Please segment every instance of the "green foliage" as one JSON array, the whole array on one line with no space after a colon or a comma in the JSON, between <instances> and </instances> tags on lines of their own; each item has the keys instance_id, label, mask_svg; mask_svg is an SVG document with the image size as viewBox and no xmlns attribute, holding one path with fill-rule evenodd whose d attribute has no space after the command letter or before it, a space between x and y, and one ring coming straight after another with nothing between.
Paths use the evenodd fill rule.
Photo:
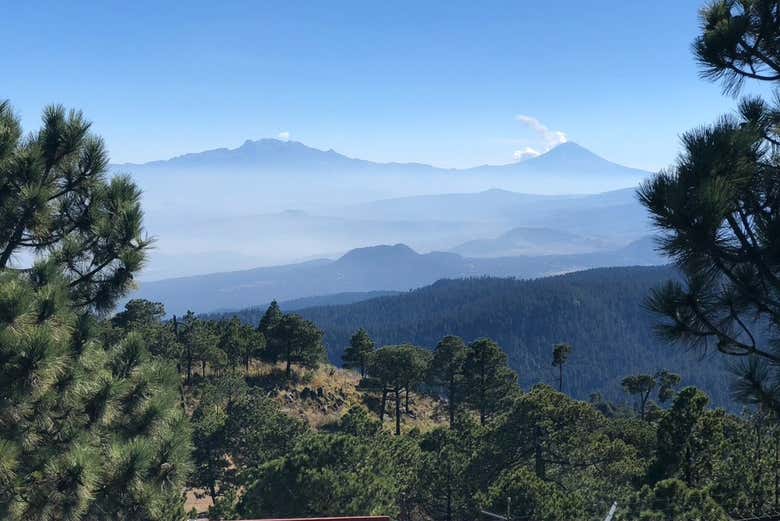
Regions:
<instances>
[{"instance_id":1,"label":"green foliage","mask_svg":"<svg viewBox=\"0 0 780 521\"><path fill-rule=\"evenodd\" d=\"M283 314L276 300L273 300L261 318L258 325L257 330L264 335L269 336L272 329L278 325L282 318Z\"/></svg>"},{"instance_id":2,"label":"green foliage","mask_svg":"<svg viewBox=\"0 0 780 521\"><path fill-rule=\"evenodd\" d=\"M690 459L692 435L708 403L708 398L704 393L694 388L690 387L683 390L674 401L670 410L666 412L659 423L658 430L658 445L656 461L650 471L650 478L653 482L670 477L677 477L682 475L686 483L691 483L690 469Z\"/></svg>"},{"instance_id":3,"label":"green foliage","mask_svg":"<svg viewBox=\"0 0 780 521\"><path fill-rule=\"evenodd\" d=\"M658 387L658 399L660 403L664 403L675 396L675 387L679 385L681 381L680 376L665 370L660 370L653 375L643 374L628 376L623 379L621 384L626 393L639 397L639 410L641 419L646 419L646 410L651 393Z\"/></svg>"},{"instance_id":4,"label":"green foliage","mask_svg":"<svg viewBox=\"0 0 780 521\"><path fill-rule=\"evenodd\" d=\"M464 365L467 353L466 345L461 338L449 335L443 338L437 345L434 351L429 372L429 379L433 385L440 387L445 391L448 403L450 427L454 426L456 414L460 406L460 402L464 398Z\"/></svg>"},{"instance_id":5,"label":"green foliage","mask_svg":"<svg viewBox=\"0 0 780 521\"><path fill-rule=\"evenodd\" d=\"M351 338L349 346L345 350L342 356L343 365L347 368L356 368L360 370L361 377L365 376L365 371L367 364L368 358L374 350L374 342L363 328L359 328Z\"/></svg>"},{"instance_id":6,"label":"green foliage","mask_svg":"<svg viewBox=\"0 0 780 521\"><path fill-rule=\"evenodd\" d=\"M576 398L587 399L596 391L610 402L623 403L627 400L620 387L620 380L628 374L641 373L654 374L658 368L672 368L688 383L707 391L715 405L734 407L730 389L722 384L728 373L719 360L708 357L703 360L695 353L672 349L653 333L658 318L642 305L649 292L663 281L677 277L675 270L665 267L602 268L536 280L481 278L438 281L432 285L401 294L346 305L309 308L298 312L322 329L330 360L335 363L341 360L343 350L356 330L363 327L378 346L408 343L432 349L447 335L460 336L467 344L482 337L492 338L506 352L510 367L517 372L522 387L529 388L538 383L558 384L559 374L550 370L551 346L563 339L575 347L564 368L565 390ZM246 312L246 323L256 324L262 313Z\"/></svg>"},{"instance_id":7,"label":"green foliage","mask_svg":"<svg viewBox=\"0 0 780 521\"><path fill-rule=\"evenodd\" d=\"M780 80L780 49L777 45L778 26L777 21L777 3L772 0L718 0L710 3L701 11L702 33L694 42L694 54L703 69L704 76L714 80L722 80L725 91L735 93L739 91L744 81L750 79L775 82Z\"/></svg>"},{"instance_id":8,"label":"green foliage","mask_svg":"<svg viewBox=\"0 0 780 521\"><path fill-rule=\"evenodd\" d=\"M649 299L650 307L666 319L659 329L667 338L700 348L715 347L723 354L753 358L740 381L739 398L780 411L780 395L777 384L780 355L777 350L780 321L780 243L780 191L777 183L779 163L776 148L780 140L777 123L780 113L777 98L771 104L756 96L740 101L738 115L721 117L715 124L693 130L683 136L683 152L675 164L643 185L638 193L661 234L660 243L664 251L673 259L684 275L684 281L669 283L657 289ZM777 12L777 2L762 0L717 0L701 10L702 33L694 42L694 50L706 76L723 81L724 89L737 93L745 79L764 80L777 87L780 76Z\"/></svg>"},{"instance_id":9,"label":"green foliage","mask_svg":"<svg viewBox=\"0 0 780 521\"><path fill-rule=\"evenodd\" d=\"M42 129L22 141L20 126L7 103L0 103L0 486L0 518L14 520L172 520L183 519L183 488L190 471L191 441L189 423L181 407L177 373L171 364L150 354L143 332L135 330L158 320L159 310L139 302L131 303L114 326L99 323L95 312L107 312L132 284L134 273L141 267L150 241L143 236L140 191L125 177L106 178L108 158L102 141L89 133L90 124L77 112L51 106L44 111ZM17 270L12 257L31 250L38 254L39 263L27 270Z\"/></svg>"},{"instance_id":10,"label":"green foliage","mask_svg":"<svg viewBox=\"0 0 780 521\"><path fill-rule=\"evenodd\" d=\"M215 479L216 504L210 511L211 517L241 517L334 515L374 513L439 521L469 521L483 509L505 513L510 499L512 518L566 519L601 518L617 498L621 517L668 520L668 515L698 515L701 511L720 519L723 512L753 514L772 509L777 503L773 487L780 472L778 452L766 450L767 441L780 440L780 432L767 416L734 417L721 410L706 410L706 396L692 387L681 391L668 411L660 411L658 420L630 415L604 416L594 404L578 401L543 384L524 394L517 392L483 427L473 414L459 414L452 428L440 426L422 434L415 430L391 437L363 406L352 406L336 421L315 432L288 416L258 388L247 387L239 373L227 372L204 379L195 387L198 406L194 414L198 461L203 467L192 484L209 489L208 479ZM389 345L372 355L369 370L386 385L406 389L419 348ZM252 377L253 384L263 385L262 377Z\"/></svg>"},{"instance_id":11,"label":"green foliage","mask_svg":"<svg viewBox=\"0 0 780 521\"><path fill-rule=\"evenodd\" d=\"M497 418L486 432L482 452L472 465L471 476L484 486L496 480L505 469L522 466L532 471L539 480L556 483L563 489L579 489L587 484L589 509L606 511L611 502L607 496L621 490L628 491L633 483L643 475L644 468L636 447L617 430L609 428L609 422L589 404L573 400L547 386L539 386L515 399L507 413Z\"/></svg>"},{"instance_id":12,"label":"green foliage","mask_svg":"<svg viewBox=\"0 0 780 521\"><path fill-rule=\"evenodd\" d=\"M398 499L413 491L416 480L415 466L420 453L415 441L407 437L391 439L384 434L369 438L340 434L310 434L301 438L288 455L265 464L256 470L254 483L250 484L239 506L240 515L249 518L279 516L290 517L336 515L387 515L398 517L404 504Z\"/></svg>"},{"instance_id":13,"label":"green foliage","mask_svg":"<svg viewBox=\"0 0 780 521\"><path fill-rule=\"evenodd\" d=\"M175 329L175 334L182 346L183 365L186 369L187 383L191 384L194 364L201 363L201 374L205 375L206 365L211 363L212 367L220 368L225 366L227 362L227 354L218 347L218 336L215 324L198 319L193 312L188 311L181 321L176 322Z\"/></svg>"},{"instance_id":14,"label":"green foliage","mask_svg":"<svg viewBox=\"0 0 780 521\"><path fill-rule=\"evenodd\" d=\"M410 413L408 394L424 381L430 362L430 353L424 349L409 345L401 345L397 346L386 346L372 354L368 361L367 372L374 379L382 390L383 395L380 413L380 422L383 417L387 393L393 393L395 401L396 435L401 435L401 393L406 390L406 413Z\"/></svg>"},{"instance_id":15,"label":"green foliage","mask_svg":"<svg viewBox=\"0 0 780 521\"><path fill-rule=\"evenodd\" d=\"M4 492L0 492L0 517L7 519L177 519L182 513L182 490L190 469L190 443L188 422L180 407L176 372L169 364L151 358L139 333L131 333L114 346L104 346L82 326L85 320L71 308L68 289L53 281L38 288L21 275L0 271L0 396L0 443Z\"/></svg>"},{"instance_id":16,"label":"green foliage","mask_svg":"<svg viewBox=\"0 0 780 521\"><path fill-rule=\"evenodd\" d=\"M243 324L236 318L221 324L218 329L219 339L218 347L224 352L230 366L234 368L240 364L244 366L245 370L249 371L251 361L256 358L262 358L265 349L266 343L264 334L247 325Z\"/></svg>"},{"instance_id":17,"label":"green foliage","mask_svg":"<svg viewBox=\"0 0 780 521\"><path fill-rule=\"evenodd\" d=\"M476 500L490 511L509 516L513 519L543 519L553 521L563 521L583 518L583 512L588 508L588 502L582 494L575 494L567 493L562 489L551 482L540 479L528 468L519 467L503 472L487 491L478 495Z\"/></svg>"},{"instance_id":18,"label":"green foliage","mask_svg":"<svg viewBox=\"0 0 780 521\"><path fill-rule=\"evenodd\" d=\"M325 360L326 354L322 341L323 333L312 323L295 314L287 314L282 316L276 324L265 334L268 341L266 350L267 358L273 361L283 360L286 364L286 373L288 379L291 374L291 365L296 364L304 367L315 368Z\"/></svg>"},{"instance_id":19,"label":"green foliage","mask_svg":"<svg viewBox=\"0 0 780 521\"><path fill-rule=\"evenodd\" d=\"M110 321L112 326L126 330L136 329L151 326L160 323L165 314L165 309L163 304L142 299L132 299L125 304L125 309L115 314Z\"/></svg>"},{"instance_id":20,"label":"green foliage","mask_svg":"<svg viewBox=\"0 0 780 521\"><path fill-rule=\"evenodd\" d=\"M565 343L558 343L553 346L553 360L552 365L555 367L562 367L566 362L572 350L572 345Z\"/></svg>"},{"instance_id":21,"label":"green foliage","mask_svg":"<svg viewBox=\"0 0 780 521\"><path fill-rule=\"evenodd\" d=\"M380 431L382 427L380 423L372 418L364 407L356 405L350 408L339 420L336 426L336 430L342 433L360 437L369 437L377 435Z\"/></svg>"},{"instance_id":22,"label":"green foliage","mask_svg":"<svg viewBox=\"0 0 780 521\"><path fill-rule=\"evenodd\" d=\"M437 428L423 436L419 442L422 451L419 463L419 477L414 499L422 511L433 520L449 521L467 518L474 514L474 504L471 498L468 483L470 477L467 473L472 439L471 433L464 429L456 430Z\"/></svg>"},{"instance_id":23,"label":"green foliage","mask_svg":"<svg viewBox=\"0 0 780 521\"><path fill-rule=\"evenodd\" d=\"M691 489L679 480L670 479L659 482L654 487L644 486L630 501L628 510L631 517L643 521L697 521L701 520L726 521L730 519L724 510L703 490Z\"/></svg>"},{"instance_id":24,"label":"green foliage","mask_svg":"<svg viewBox=\"0 0 780 521\"><path fill-rule=\"evenodd\" d=\"M553 346L553 361L552 363L553 367L558 367L559 371L559 391L563 392L563 367L566 363L572 351L572 345L565 343L558 343Z\"/></svg>"},{"instance_id":25,"label":"green foliage","mask_svg":"<svg viewBox=\"0 0 780 521\"><path fill-rule=\"evenodd\" d=\"M247 473L269 461L282 456L289 451L299 436L306 431L300 422L285 415L274 401L260 392L247 386L242 376L234 374L226 374L219 377L207 380L197 387L198 405L192 416L195 450L194 454L197 471L193 484L208 490L214 504L214 513L218 512L223 515L233 512L240 489L246 485Z\"/></svg>"},{"instance_id":26,"label":"green foliage","mask_svg":"<svg viewBox=\"0 0 780 521\"><path fill-rule=\"evenodd\" d=\"M477 410L482 424L503 410L508 400L512 398L518 390L517 383L517 375L507 366L507 356L496 343L488 339L481 339L469 344L463 367L464 375L464 386L466 390L466 401Z\"/></svg>"},{"instance_id":27,"label":"green foliage","mask_svg":"<svg viewBox=\"0 0 780 521\"><path fill-rule=\"evenodd\" d=\"M14 255L30 250L46 255L49 268L64 276L64 283L76 305L106 311L131 287L134 274L143 264L150 241L143 233L140 191L126 176L107 177L109 159L103 141L90 133L90 124L79 111L66 111L61 105L44 108L41 129L23 140L19 121L6 100L0 104L0 241L0 270L12 268Z\"/></svg>"}]
</instances>

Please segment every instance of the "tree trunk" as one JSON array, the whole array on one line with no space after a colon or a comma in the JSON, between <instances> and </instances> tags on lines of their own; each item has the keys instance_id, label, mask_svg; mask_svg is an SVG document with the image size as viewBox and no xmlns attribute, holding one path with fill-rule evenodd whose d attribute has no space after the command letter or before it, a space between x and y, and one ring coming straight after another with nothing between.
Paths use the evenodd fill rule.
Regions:
<instances>
[{"instance_id":1,"label":"tree trunk","mask_svg":"<svg viewBox=\"0 0 780 521\"><path fill-rule=\"evenodd\" d=\"M481 371L480 385L481 383L480 392L480 401L479 405L480 417L480 425L484 426L486 421L486 385L485 364L483 359L481 364L480 373Z\"/></svg>"},{"instance_id":2,"label":"tree trunk","mask_svg":"<svg viewBox=\"0 0 780 521\"><path fill-rule=\"evenodd\" d=\"M446 499L446 516L445 521L452 521L452 489L451 484L448 483Z\"/></svg>"},{"instance_id":3,"label":"tree trunk","mask_svg":"<svg viewBox=\"0 0 780 521\"><path fill-rule=\"evenodd\" d=\"M405 413L408 414L409 414L409 390L408 385L405 390Z\"/></svg>"},{"instance_id":4,"label":"tree trunk","mask_svg":"<svg viewBox=\"0 0 780 521\"><path fill-rule=\"evenodd\" d=\"M382 393L382 398L380 407L379 416L380 423L384 422L383 421L386 408L386 404L387 400L388 390L385 388Z\"/></svg>"},{"instance_id":5,"label":"tree trunk","mask_svg":"<svg viewBox=\"0 0 780 521\"><path fill-rule=\"evenodd\" d=\"M486 422L485 398L485 391L483 387L480 392L480 402L479 406L480 420L480 425L484 426Z\"/></svg>"},{"instance_id":6,"label":"tree trunk","mask_svg":"<svg viewBox=\"0 0 780 521\"><path fill-rule=\"evenodd\" d=\"M454 377L451 377L449 385L448 394L449 423L451 430L454 426L455 414L455 401L454 392L455 394L454 386Z\"/></svg>"},{"instance_id":7,"label":"tree trunk","mask_svg":"<svg viewBox=\"0 0 780 521\"><path fill-rule=\"evenodd\" d=\"M448 456L447 463L447 482L446 505L446 516L445 521L452 521L452 513L453 491L452 493L453 485L453 479L452 466L451 462Z\"/></svg>"},{"instance_id":8,"label":"tree trunk","mask_svg":"<svg viewBox=\"0 0 780 521\"><path fill-rule=\"evenodd\" d=\"M395 390L395 401L396 423L396 428L395 432L397 436L401 434L401 430L400 426L401 422L401 397L400 388L396 387Z\"/></svg>"},{"instance_id":9,"label":"tree trunk","mask_svg":"<svg viewBox=\"0 0 780 521\"><path fill-rule=\"evenodd\" d=\"M690 445L686 445L685 450L685 455L684 459L685 465L683 471L683 476L685 484L689 487L693 487L692 478L692 457Z\"/></svg>"},{"instance_id":10,"label":"tree trunk","mask_svg":"<svg viewBox=\"0 0 780 521\"><path fill-rule=\"evenodd\" d=\"M563 376L562 372L563 370L563 366L561 363L559 366L559 391L562 392L563 392Z\"/></svg>"},{"instance_id":11,"label":"tree trunk","mask_svg":"<svg viewBox=\"0 0 780 521\"><path fill-rule=\"evenodd\" d=\"M649 398L649 393L652 391L648 391L646 394L641 395L640 408L640 418L643 420L647 419L646 418L646 405Z\"/></svg>"},{"instance_id":12,"label":"tree trunk","mask_svg":"<svg viewBox=\"0 0 780 521\"><path fill-rule=\"evenodd\" d=\"M545 463L543 457L540 435L540 428L536 425L534 428L534 461L535 473L538 478L542 480L546 480L546 472Z\"/></svg>"},{"instance_id":13,"label":"tree trunk","mask_svg":"<svg viewBox=\"0 0 780 521\"><path fill-rule=\"evenodd\" d=\"M775 436L775 449L774 482L774 509L777 510L780 505L780 433L776 429Z\"/></svg>"},{"instance_id":14,"label":"tree trunk","mask_svg":"<svg viewBox=\"0 0 780 521\"><path fill-rule=\"evenodd\" d=\"M287 345L286 356L286 378L289 380L291 376L291 350L289 344Z\"/></svg>"},{"instance_id":15,"label":"tree trunk","mask_svg":"<svg viewBox=\"0 0 780 521\"><path fill-rule=\"evenodd\" d=\"M6 247L0 256L0 269L4 269L14 251L17 247L23 235L26 224L33 215L33 210L29 205L24 211L21 219L17 223L13 233L9 239Z\"/></svg>"}]
</instances>

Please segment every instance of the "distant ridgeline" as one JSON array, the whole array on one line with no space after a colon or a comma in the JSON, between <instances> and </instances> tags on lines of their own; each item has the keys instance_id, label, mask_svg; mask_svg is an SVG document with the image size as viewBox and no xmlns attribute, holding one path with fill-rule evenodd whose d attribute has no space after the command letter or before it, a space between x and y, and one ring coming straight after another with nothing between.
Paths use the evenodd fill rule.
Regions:
<instances>
[{"instance_id":1,"label":"distant ridgeline","mask_svg":"<svg viewBox=\"0 0 780 521\"><path fill-rule=\"evenodd\" d=\"M684 385L694 385L706 391L715 405L736 408L730 396L729 374L722 357L715 353L692 352L681 346L666 344L653 330L660 319L644 309L643 304L651 289L676 275L671 267L622 267L596 269L533 280L521 280L489 277L438 281L432 285L396 295L370 299L350 304L311 307L295 311L313 321L325 332L325 340L331 361L338 364L351 335L360 327L364 327L379 346L409 342L431 349L446 334L455 334L469 341L482 337L492 338L507 352L511 366L518 372L522 386L526 389L539 382L553 384L557 381L552 362L552 345L559 342L571 343L574 351L565 367L564 391L578 398L587 400L592 393L601 393L607 400L626 401L619 382L624 376L667 369L682 375ZM246 323L257 324L265 309L255 308L235 313L213 314L210 319L237 315Z\"/></svg>"}]
</instances>

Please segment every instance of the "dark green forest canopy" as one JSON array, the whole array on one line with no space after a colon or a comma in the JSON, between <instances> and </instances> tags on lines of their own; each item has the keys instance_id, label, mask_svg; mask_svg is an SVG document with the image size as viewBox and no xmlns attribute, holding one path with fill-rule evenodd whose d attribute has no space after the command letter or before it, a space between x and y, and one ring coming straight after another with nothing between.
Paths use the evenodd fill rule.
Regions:
<instances>
[{"instance_id":1,"label":"dark green forest canopy","mask_svg":"<svg viewBox=\"0 0 780 521\"><path fill-rule=\"evenodd\" d=\"M585 399L595 392L615 400L625 400L620 381L627 375L669 369L680 374L684 382L705 389L715 404L733 406L729 386L724 384L726 373L723 360L700 351L690 352L668 344L654 333L658 320L643 304L650 290L665 280L676 277L676 272L670 267L630 267L597 269L534 280L484 278L441 280L432 285L399 295L378 298L343 306L315 307L297 311L322 329L330 360L338 364L353 332L363 326L377 345L410 343L431 349L446 335L458 335L468 342L483 337L494 339L508 354L510 366L518 373L521 386L526 389L539 382L552 384L557 382L557 370L549 364L553 346L561 341L575 347L566 366L566 389L577 398ZM228 315L209 315L214 318L236 315L248 324L257 324L263 311L246 310Z\"/></svg>"}]
</instances>

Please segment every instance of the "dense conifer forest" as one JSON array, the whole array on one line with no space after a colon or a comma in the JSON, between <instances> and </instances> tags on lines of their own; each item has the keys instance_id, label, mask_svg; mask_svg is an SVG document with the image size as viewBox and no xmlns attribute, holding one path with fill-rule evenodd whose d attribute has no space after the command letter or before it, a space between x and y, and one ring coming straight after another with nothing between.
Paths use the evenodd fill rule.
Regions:
<instances>
[{"instance_id":1,"label":"dense conifer forest","mask_svg":"<svg viewBox=\"0 0 780 521\"><path fill-rule=\"evenodd\" d=\"M517 372L521 386L528 388L538 383L554 384L559 378L551 362L553 344L568 342L573 348L566 365L566 392L579 399L588 399L594 392L619 403L627 399L621 388L621 379L629 374L650 373L669 368L680 374L685 382L706 390L715 404L732 408L740 407L732 400L729 386L723 384L729 369L721 358L703 349L686 351L667 342L653 332L659 320L645 306L650 290L668 280L678 276L672 267L632 267L599 269L528 281L498 278L442 280L432 285L395 296L382 297L347 305L308 308L296 311L322 328L330 360L339 365L352 333L363 327L378 345L410 343L432 349L445 335L455 335L470 341L485 337L495 340L507 354L510 366ZM263 312L259 308L207 317L215 319L237 317L248 324L257 324Z\"/></svg>"}]
</instances>

